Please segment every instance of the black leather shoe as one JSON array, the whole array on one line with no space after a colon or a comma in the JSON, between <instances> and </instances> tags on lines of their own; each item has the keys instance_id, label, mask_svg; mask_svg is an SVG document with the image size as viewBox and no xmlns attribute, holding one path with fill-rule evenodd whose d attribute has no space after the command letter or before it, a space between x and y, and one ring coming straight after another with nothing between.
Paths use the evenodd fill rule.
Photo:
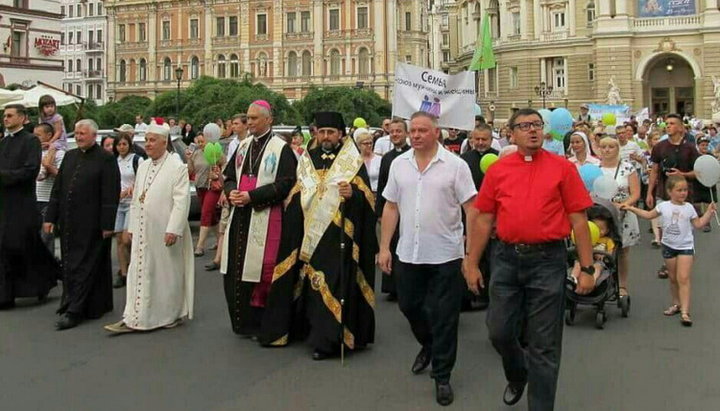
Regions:
<instances>
[{"instance_id":1,"label":"black leather shoe","mask_svg":"<svg viewBox=\"0 0 720 411\"><path fill-rule=\"evenodd\" d=\"M431 361L432 356L431 355L430 347L423 347L418 354L411 369L413 374L419 374L427 368Z\"/></svg>"},{"instance_id":2,"label":"black leather shoe","mask_svg":"<svg viewBox=\"0 0 720 411\"><path fill-rule=\"evenodd\" d=\"M9 310L14 308L15 307L15 303L14 300L12 301L7 302L3 303L0 303L0 310Z\"/></svg>"},{"instance_id":3,"label":"black leather shoe","mask_svg":"<svg viewBox=\"0 0 720 411\"><path fill-rule=\"evenodd\" d=\"M74 315L67 313L66 312L56 324L56 329L59 331L68 329L73 328L77 326L81 323L81 319Z\"/></svg>"},{"instance_id":4,"label":"black leather shoe","mask_svg":"<svg viewBox=\"0 0 720 411\"><path fill-rule=\"evenodd\" d=\"M315 349L312 355L312 359L316 361L321 361L330 358L335 357L339 354L333 353L329 353L319 350Z\"/></svg>"},{"instance_id":5,"label":"black leather shoe","mask_svg":"<svg viewBox=\"0 0 720 411\"><path fill-rule=\"evenodd\" d=\"M451 386L449 382L440 383L436 381L436 400L441 406L445 406L449 405L453 402L454 398L454 394Z\"/></svg>"},{"instance_id":6,"label":"black leather shoe","mask_svg":"<svg viewBox=\"0 0 720 411\"><path fill-rule=\"evenodd\" d=\"M522 397L525 388L526 382L518 383L509 382L504 392L503 401L506 405L513 405L517 403Z\"/></svg>"}]
</instances>

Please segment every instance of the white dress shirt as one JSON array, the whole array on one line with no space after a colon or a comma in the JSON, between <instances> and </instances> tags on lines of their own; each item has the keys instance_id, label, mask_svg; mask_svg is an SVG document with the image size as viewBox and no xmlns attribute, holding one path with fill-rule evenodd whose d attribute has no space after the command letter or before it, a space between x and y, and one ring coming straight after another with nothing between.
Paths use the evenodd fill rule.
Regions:
<instances>
[{"instance_id":1,"label":"white dress shirt","mask_svg":"<svg viewBox=\"0 0 720 411\"><path fill-rule=\"evenodd\" d=\"M373 151L377 154L381 156L388 152L392 150L393 146L389 136L386 135L379 138L375 143Z\"/></svg>"},{"instance_id":2,"label":"white dress shirt","mask_svg":"<svg viewBox=\"0 0 720 411\"><path fill-rule=\"evenodd\" d=\"M388 182L382 194L386 200L397 204L400 216L400 235L396 253L402 262L412 264L440 264L463 258L464 254L463 231L461 206L477 194L469 167L464 160L438 145L437 153L423 172L419 172L413 148L398 157L390 166Z\"/></svg>"}]
</instances>

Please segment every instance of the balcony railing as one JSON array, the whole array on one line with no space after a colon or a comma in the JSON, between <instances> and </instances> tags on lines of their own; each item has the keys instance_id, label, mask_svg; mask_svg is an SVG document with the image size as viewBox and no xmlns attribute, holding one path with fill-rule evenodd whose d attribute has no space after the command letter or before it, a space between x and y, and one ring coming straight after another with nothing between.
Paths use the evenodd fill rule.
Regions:
<instances>
[{"instance_id":1,"label":"balcony railing","mask_svg":"<svg viewBox=\"0 0 720 411\"><path fill-rule=\"evenodd\" d=\"M103 43L101 42L84 42L83 45L83 50L90 52L99 52L103 51Z\"/></svg>"},{"instance_id":2,"label":"balcony railing","mask_svg":"<svg viewBox=\"0 0 720 411\"><path fill-rule=\"evenodd\" d=\"M102 70L87 70L83 72L85 78L100 78L104 75L103 74Z\"/></svg>"},{"instance_id":3,"label":"balcony railing","mask_svg":"<svg viewBox=\"0 0 720 411\"><path fill-rule=\"evenodd\" d=\"M314 36L314 32L294 32L292 33L285 33L284 36L286 40L291 41L299 41L312 40Z\"/></svg>"},{"instance_id":4,"label":"balcony railing","mask_svg":"<svg viewBox=\"0 0 720 411\"><path fill-rule=\"evenodd\" d=\"M568 32L567 30L564 30L560 31L547 31L542 33L541 36L541 41L547 42L551 42L555 41L564 40L568 38Z\"/></svg>"},{"instance_id":5,"label":"balcony railing","mask_svg":"<svg viewBox=\"0 0 720 411\"><path fill-rule=\"evenodd\" d=\"M700 28L702 26L703 20L701 15L695 15L691 16L679 16L655 18L638 18L633 21L633 28L637 31L665 31L669 29L671 30Z\"/></svg>"},{"instance_id":6,"label":"balcony railing","mask_svg":"<svg viewBox=\"0 0 720 411\"><path fill-rule=\"evenodd\" d=\"M351 32L351 36L355 38L372 38L373 36L373 30L369 28L364 28L362 29L352 29Z\"/></svg>"}]
</instances>

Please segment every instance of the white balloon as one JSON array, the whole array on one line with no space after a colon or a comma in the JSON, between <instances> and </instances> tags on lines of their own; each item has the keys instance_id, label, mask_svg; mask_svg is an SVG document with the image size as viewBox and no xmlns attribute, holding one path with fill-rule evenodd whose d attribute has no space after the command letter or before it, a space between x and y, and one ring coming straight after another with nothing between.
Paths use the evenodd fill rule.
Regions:
<instances>
[{"instance_id":1,"label":"white balloon","mask_svg":"<svg viewBox=\"0 0 720 411\"><path fill-rule=\"evenodd\" d=\"M615 179L610 176L604 175L594 180L593 187L593 193L598 197L607 200L612 200L618 192L619 187Z\"/></svg>"},{"instance_id":2,"label":"white balloon","mask_svg":"<svg viewBox=\"0 0 720 411\"><path fill-rule=\"evenodd\" d=\"M715 157L706 154L697 158L694 165L694 170L696 174L696 179L702 184L707 187L712 187L716 185L720 179L720 164Z\"/></svg>"},{"instance_id":3,"label":"white balloon","mask_svg":"<svg viewBox=\"0 0 720 411\"><path fill-rule=\"evenodd\" d=\"M208 123L203 129L203 134L207 142L217 142L220 137L221 131L219 127L216 123Z\"/></svg>"}]
</instances>

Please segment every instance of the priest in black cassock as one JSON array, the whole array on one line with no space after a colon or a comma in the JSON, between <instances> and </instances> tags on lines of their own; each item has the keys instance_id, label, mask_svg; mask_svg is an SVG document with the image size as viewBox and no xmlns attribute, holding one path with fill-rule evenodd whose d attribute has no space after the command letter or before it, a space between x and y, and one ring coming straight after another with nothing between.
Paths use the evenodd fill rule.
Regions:
<instances>
[{"instance_id":1,"label":"priest in black cassock","mask_svg":"<svg viewBox=\"0 0 720 411\"><path fill-rule=\"evenodd\" d=\"M63 315L56 325L58 331L75 327L84 319L96 319L113 309L111 257L111 243L120 191L120 176L116 158L96 144L97 124L91 120L80 120L75 127L76 148L67 152L55 180L45 219L45 231L52 232L56 225L60 233L63 262L63 295L58 313Z\"/></svg>"},{"instance_id":2,"label":"priest in black cassock","mask_svg":"<svg viewBox=\"0 0 720 411\"><path fill-rule=\"evenodd\" d=\"M314 349L313 359L321 360L340 353L340 343L351 349L359 349L374 341L374 286L375 258L378 248L375 228L377 219L374 210L375 201L363 161L352 138L345 137L345 125L340 113L324 112L315 114L317 146L303 155L298 166L298 181L291 191L283 223L283 235L260 337L262 345L279 346L286 345L289 339L305 337Z\"/></svg>"},{"instance_id":3,"label":"priest in black cassock","mask_svg":"<svg viewBox=\"0 0 720 411\"><path fill-rule=\"evenodd\" d=\"M391 164L397 157L410 149L410 147L407 142L407 125L405 120L398 118L394 118L391 122L389 126L390 133L389 138L394 147L382 157L379 173L377 194L376 199L376 213L379 219L382 217L383 209L386 201L382 194L387 183ZM395 281L392 273L383 273L381 287L381 291L388 294L388 300L393 301L397 301L397 295ZM390 245L390 250L393 255L393 267L397 264L398 259L395 253L399 238L399 230L396 230Z\"/></svg>"},{"instance_id":4,"label":"priest in black cassock","mask_svg":"<svg viewBox=\"0 0 720 411\"><path fill-rule=\"evenodd\" d=\"M468 165L470 169L475 187L479 191L485 174L480 167L480 162L485 155L490 154L499 155L497 150L491 148L492 140L492 129L487 124L483 123L475 128L471 133L469 143L473 148L460 156ZM486 273L484 277L485 287L481 289L479 295L475 295L468 290L466 293L463 304L464 308L479 310L487 308L489 304L489 297L488 293L490 276L489 261L486 257L491 254L486 252L480 262L481 272Z\"/></svg>"},{"instance_id":5,"label":"priest in black cassock","mask_svg":"<svg viewBox=\"0 0 720 411\"><path fill-rule=\"evenodd\" d=\"M283 226L283 201L295 184L297 163L295 154L285 140L274 135L271 128L273 119L270 104L263 100L257 100L250 105L247 113L248 137L241 141L237 149L231 156L224 172L224 189L232 209L222 247L220 271L224 274L224 289L233 331L237 334L255 337L259 331L263 312L270 289Z\"/></svg>"},{"instance_id":6,"label":"priest in black cassock","mask_svg":"<svg viewBox=\"0 0 720 411\"><path fill-rule=\"evenodd\" d=\"M0 309L8 309L14 307L16 298L35 297L43 301L51 288L55 286L59 277L59 266L40 238L41 219L36 206L36 180L40 167L41 153L41 144L37 137L22 128L27 115L25 107L21 105L7 105L4 110L3 123L8 134L0 140Z\"/></svg>"}]
</instances>

